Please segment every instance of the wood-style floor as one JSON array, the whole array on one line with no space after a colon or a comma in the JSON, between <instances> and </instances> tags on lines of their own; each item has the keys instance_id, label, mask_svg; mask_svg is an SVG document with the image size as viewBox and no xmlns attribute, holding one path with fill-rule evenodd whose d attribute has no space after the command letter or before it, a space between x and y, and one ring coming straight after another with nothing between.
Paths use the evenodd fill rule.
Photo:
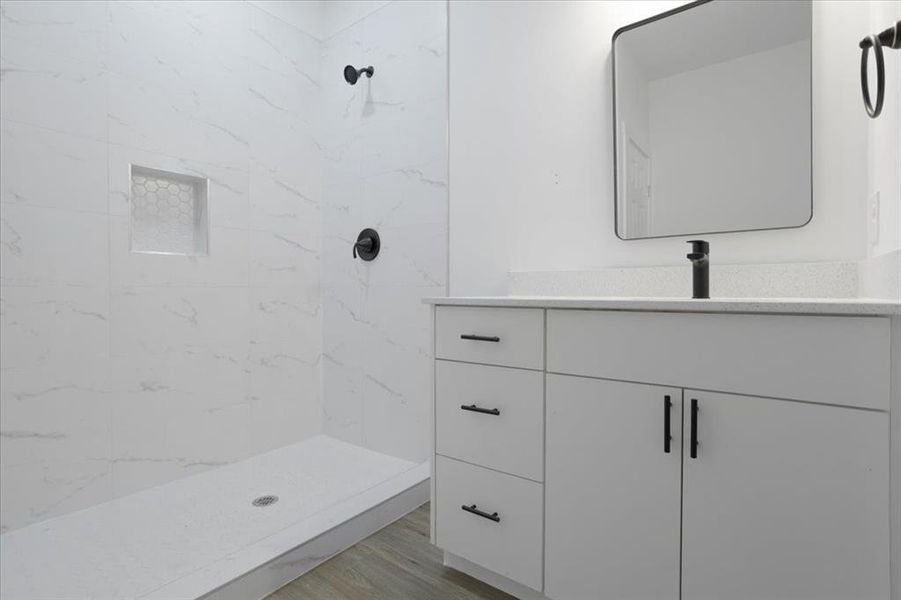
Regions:
<instances>
[{"instance_id":1,"label":"wood-style floor","mask_svg":"<svg viewBox=\"0 0 901 600\"><path fill-rule=\"evenodd\" d=\"M424 600L452 599L456 600L489 599L508 600L512 597L462 573L443 566L441 551L429 543L429 503L336 556L267 597L267 600Z\"/></svg>"}]
</instances>

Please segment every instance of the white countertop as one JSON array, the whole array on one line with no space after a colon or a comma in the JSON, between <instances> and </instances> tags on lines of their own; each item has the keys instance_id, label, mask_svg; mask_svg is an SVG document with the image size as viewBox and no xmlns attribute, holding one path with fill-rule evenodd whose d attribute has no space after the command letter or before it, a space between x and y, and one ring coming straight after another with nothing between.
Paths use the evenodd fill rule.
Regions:
<instances>
[{"instance_id":1,"label":"white countertop","mask_svg":"<svg viewBox=\"0 0 901 600\"><path fill-rule=\"evenodd\" d=\"M901 301L895 302L887 300L859 298L784 298L718 298L703 300L680 298L634 297L563 297L541 296L488 296L484 297L431 297L422 299L425 304L453 306L520 307L672 312L715 312L783 314L844 315L875 316L901 316Z\"/></svg>"}]
</instances>

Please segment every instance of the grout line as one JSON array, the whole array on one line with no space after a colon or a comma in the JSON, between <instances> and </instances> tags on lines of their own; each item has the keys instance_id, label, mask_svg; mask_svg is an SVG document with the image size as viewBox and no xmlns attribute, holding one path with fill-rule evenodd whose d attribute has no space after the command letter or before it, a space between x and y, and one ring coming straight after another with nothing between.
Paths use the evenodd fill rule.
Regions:
<instances>
[{"instance_id":1,"label":"grout line","mask_svg":"<svg viewBox=\"0 0 901 600\"><path fill-rule=\"evenodd\" d=\"M4 116L0 118L0 123L5 122L30 127L44 131L72 137L83 140L106 144L108 143L108 119L106 119L106 125L107 131L106 135L107 139L99 138L79 133L75 133L39 125L29 122L11 118ZM108 79L106 84L109 85Z\"/></svg>"},{"instance_id":2,"label":"grout line","mask_svg":"<svg viewBox=\"0 0 901 600\"><path fill-rule=\"evenodd\" d=\"M107 318L106 322L107 346L105 385L112 391L111 379L113 354L112 342L113 320L112 310L113 290L113 245L112 241L113 231L113 221L110 203L111 199L110 172L110 101L111 89L110 78L108 73L105 79L105 92L104 96L105 108L105 163L104 167L106 190L107 264ZM115 449L114 418L114 404L112 399L115 394L111 393L108 398L108 424L107 437L109 492L108 500L117 498L114 464ZM109 57L109 49L110 25L112 18L111 7L108 1L105 5L105 17L103 29L104 55L104 61Z\"/></svg>"}]
</instances>

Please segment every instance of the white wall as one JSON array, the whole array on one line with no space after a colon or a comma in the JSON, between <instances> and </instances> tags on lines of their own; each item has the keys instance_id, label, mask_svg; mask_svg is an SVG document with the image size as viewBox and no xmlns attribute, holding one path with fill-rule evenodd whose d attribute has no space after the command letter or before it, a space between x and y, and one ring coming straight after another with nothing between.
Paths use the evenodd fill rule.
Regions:
<instances>
[{"instance_id":1,"label":"white wall","mask_svg":"<svg viewBox=\"0 0 901 600\"><path fill-rule=\"evenodd\" d=\"M322 68L322 146L324 151L323 226L323 398L326 433L350 442L415 461L428 457L430 335L428 307L421 304L421 297L446 294L447 203L446 166L446 3L430 1L396 1L377 10L325 41ZM382 251L374 262L353 261L350 251L358 233L368 226L381 233ZM349 87L342 75L344 65L375 66L374 76Z\"/></svg>"},{"instance_id":2,"label":"white wall","mask_svg":"<svg viewBox=\"0 0 901 600\"><path fill-rule=\"evenodd\" d=\"M616 266L683 264L686 247L681 239L622 241L614 235L610 39L616 28L680 4L676 2L459 2L450 3L449 171L453 193L450 204L450 292L454 295L504 293L507 271L580 269ZM866 253L865 197L867 192L867 117L862 109L858 79L859 53L855 47L862 34L870 29L867 5L859 2L816 2L814 8L814 213L812 222L801 229L704 236L711 241L714 260L726 263L752 263L862 259Z\"/></svg>"},{"instance_id":3,"label":"white wall","mask_svg":"<svg viewBox=\"0 0 901 600\"><path fill-rule=\"evenodd\" d=\"M0 192L0 285L2 337L0 359L0 528L8 530L303 439L322 429L319 395L320 319L320 165L315 133L319 91L319 41L257 7L241 2L3 2L0 25L2 182ZM209 177L210 256L193 257L130 254L128 244L128 163Z\"/></svg>"},{"instance_id":4,"label":"white wall","mask_svg":"<svg viewBox=\"0 0 901 600\"><path fill-rule=\"evenodd\" d=\"M872 200L878 193L879 205L875 213L877 217L872 227L868 226L869 256L878 256L901 249L901 165L901 103L901 56L898 51L885 51L886 85L883 113L875 120L871 120L868 125L869 146L868 151L868 219L872 214ZM869 32L880 32L894 22L901 20L901 0L882 0L870 3ZM874 86L875 77L871 77L871 86Z\"/></svg>"}]
</instances>

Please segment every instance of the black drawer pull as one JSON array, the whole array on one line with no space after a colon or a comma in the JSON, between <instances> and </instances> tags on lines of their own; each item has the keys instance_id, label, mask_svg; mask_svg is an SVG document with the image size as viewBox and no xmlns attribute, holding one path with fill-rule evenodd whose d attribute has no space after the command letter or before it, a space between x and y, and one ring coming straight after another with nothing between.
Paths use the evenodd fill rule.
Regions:
<instances>
[{"instance_id":1,"label":"black drawer pull","mask_svg":"<svg viewBox=\"0 0 901 600\"><path fill-rule=\"evenodd\" d=\"M463 504L461 508L465 511L495 522L499 522L500 518L497 512L495 512L490 514L481 510L477 509L477 505L474 504L470 506L464 505Z\"/></svg>"},{"instance_id":2,"label":"black drawer pull","mask_svg":"<svg viewBox=\"0 0 901 600\"><path fill-rule=\"evenodd\" d=\"M699 408L697 399L691 399L691 406L690 437L690 456L693 460L697 458L697 451L699 443L698 440L698 418Z\"/></svg>"},{"instance_id":3,"label":"black drawer pull","mask_svg":"<svg viewBox=\"0 0 901 600\"><path fill-rule=\"evenodd\" d=\"M491 342L500 342L500 338L496 336L486 336L471 334L461 334L460 338L464 340L478 341Z\"/></svg>"},{"instance_id":4,"label":"black drawer pull","mask_svg":"<svg viewBox=\"0 0 901 600\"><path fill-rule=\"evenodd\" d=\"M671 411L672 403L670 395L665 395L664 400L664 453L671 453L671 442L672 438L671 433Z\"/></svg>"},{"instance_id":5,"label":"black drawer pull","mask_svg":"<svg viewBox=\"0 0 901 600\"><path fill-rule=\"evenodd\" d=\"M500 411L496 408L490 409L479 407L474 404L469 405L462 405L459 407L463 410L485 414L496 415L494 416L500 415Z\"/></svg>"}]
</instances>

